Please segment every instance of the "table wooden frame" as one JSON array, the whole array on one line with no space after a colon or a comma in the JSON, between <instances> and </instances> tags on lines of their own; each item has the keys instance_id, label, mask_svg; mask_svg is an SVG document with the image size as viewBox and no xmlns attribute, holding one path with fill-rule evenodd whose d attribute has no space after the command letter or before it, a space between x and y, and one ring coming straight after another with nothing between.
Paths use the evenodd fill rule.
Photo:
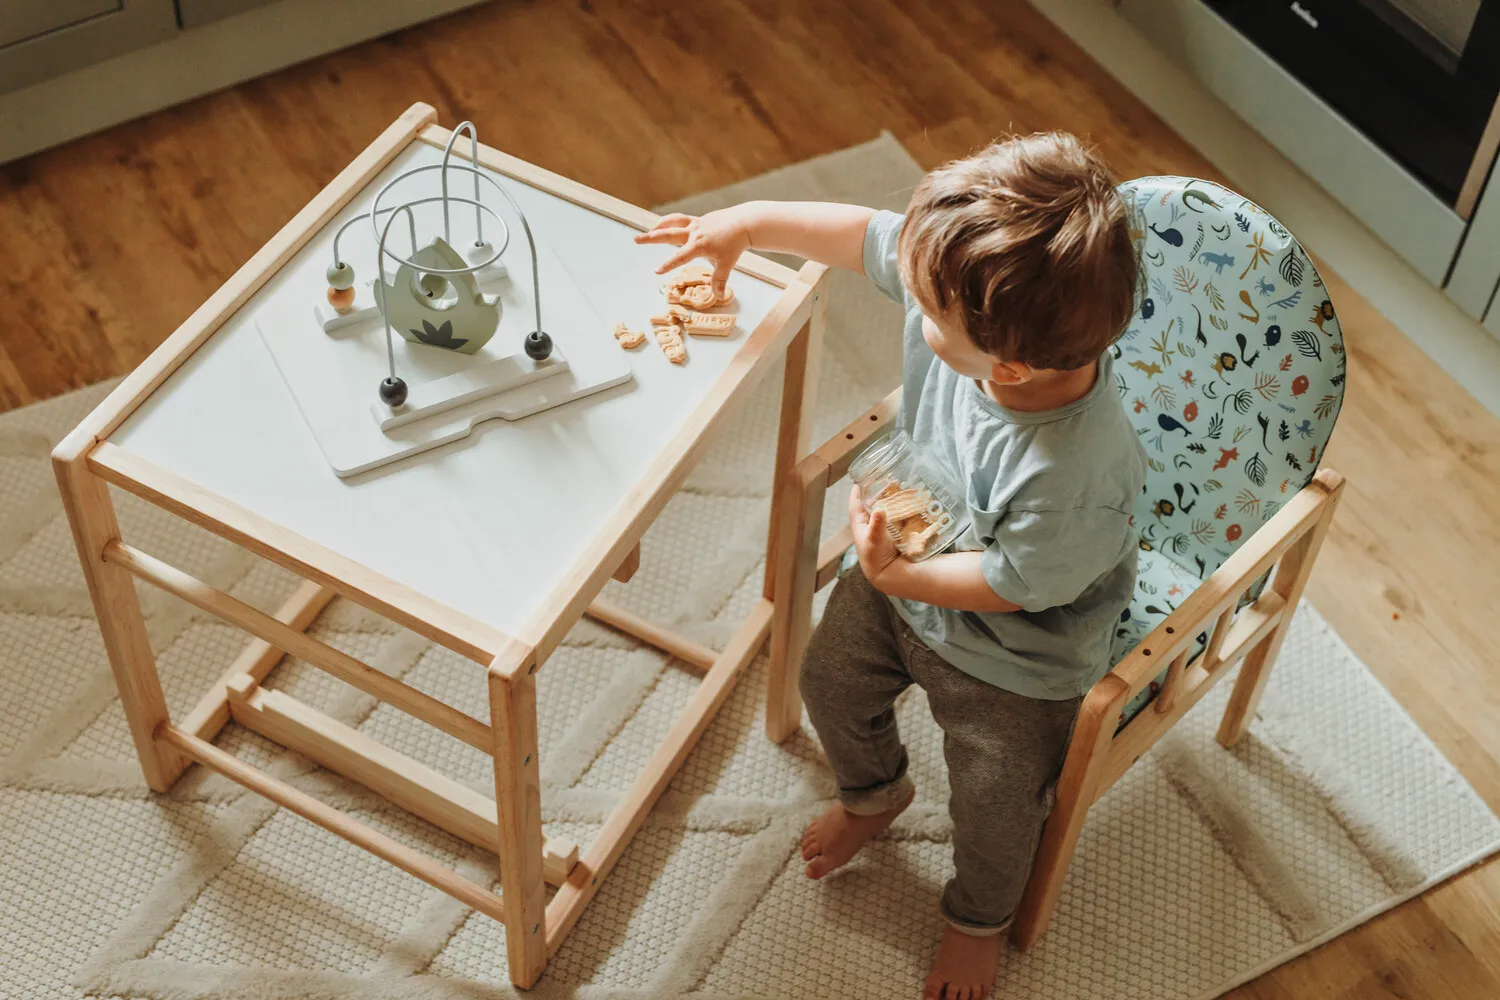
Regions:
<instances>
[{"instance_id":1,"label":"table wooden frame","mask_svg":"<svg viewBox=\"0 0 1500 1000\"><path fill-rule=\"evenodd\" d=\"M747 254L737 268L784 290L697 407L536 613L511 637L174 475L109 440L110 434L412 141L442 147L451 133L435 124L435 110L418 103L407 110L191 316L56 447L52 461L135 748L149 787L165 793L192 762L202 763L504 923L511 980L522 989L533 985L772 629L779 594L770 538L764 595L721 651L714 651L596 598L610 577L628 578L639 558L639 540L706 449L714 430L784 352L786 359L772 497L780 497L808 448L808 421L823 321L825 267L809 263L798 272ZM662 649L702 676L699 688L588 849L545 838L541 825L535 674L584 613ZM211 742L230 718L369 788L454 835L498 854L501 889L498 894L221 750ZM495 799L471 791L262 682L288 652L493 756ZM311 637L304 630L336 594L421 634L488 670L490 717L488 725ZM111 483L280 565L306 581L270 616L123 542L108 488ZM138 577L250 632L255 638L181 722L170 719L131 577ZM480 147L484 166L628 225L646 230L657 222L654 214L487 147ZM545 901L546 883L558 886L550 904Z\"/></svg>"},{"instance_id":2,"label":"table wooden frame","mask_svg":"<svg viewBox=\"0 0 1500 1000\"><path fill-rule=\"evenodd\" d=\"M1243 738L1344 489L1343 476L1324 468L1093 687L1083 700L1056 789L1055 805L1043 829L1032 871L1010 930L1010 940L1024 951L1036 941L1049 924L1087 812L1148 749L1237 664L1243 662L1216 737L1227 748ZM813 594L836 578L841 558L853 541L848 528L819 546L826 490L845 475L855 454L897 416L901 392L899 387L796 465L777 499L776 516L784 528L776 547L778 613L772 631L766 724L768 737L779 743L798 729L802 712L796 677L810 635ZM1168 672L1156 697L1123 727L1116 726L1127 704L1164 672ZM1203 652L1194 658L1199 634L1209 636ZM1258 590L1273 566L1277 568L1268 588Z\"/></svg>"}]
</instances>

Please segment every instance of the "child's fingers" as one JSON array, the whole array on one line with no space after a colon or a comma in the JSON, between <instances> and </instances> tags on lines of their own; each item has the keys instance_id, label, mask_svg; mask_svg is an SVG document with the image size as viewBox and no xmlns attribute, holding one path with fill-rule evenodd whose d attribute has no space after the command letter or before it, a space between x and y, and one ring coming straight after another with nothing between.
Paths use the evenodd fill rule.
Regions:
<instances>
[{"instance_id":1,"label":"child's fingers","mask_svg":"<svg viewBox=\"0 0 1500 1000\"><path fill-rule=\"evenodd\" d=\"M852 525L862 525L870 520L870 515L863 503L860 487L856 484L851 487L849 498L849 517Z\"/></svg>"},{"instance_id":2,"label":"child's fingers","mask_svg":"<svg viewBox=\"0 0 1500 1000\"><path fill-rule=\"evenodd\" d=\"M727 281L733 270L734 261L727 258L721 258L716 261L711 281L711 286L716 297L722 298L725 293Z\"/></svg>"},{"instance_id":3,"label":"child's fingers","mask_svg":"<svg viewBox=\"0 0 1500 1000\"><path fill-rule=\"evenodd\" d=\"M653 229L659 229L665 227L684 227L688 225L692 222L694 217L683 213L671 213L660 218Z\"/></svg>"},{"instance_id":4,"label":"child's fingers","mask_svg":"<svg viewBox=\"0 0 1500 1000\"><path fill-rule=\"evenodd\" d=\"M700 246L695 243L689 243L681 250L672 256L655 270L657 274L663 274L687 263L700 255Z\"/></svg>"},{"instance_id":5,"label":"child's fingers","mask_svg":"<svg viewBox=\"0 0 1500 1000\"><path fill-rule=\"evenodd\" d=\"M681 245L687 241L690 231L685 228L659 228L637 234L633 240L638 244L648 244L667 243L677 245Z\"/></svg>"}]
</instances>

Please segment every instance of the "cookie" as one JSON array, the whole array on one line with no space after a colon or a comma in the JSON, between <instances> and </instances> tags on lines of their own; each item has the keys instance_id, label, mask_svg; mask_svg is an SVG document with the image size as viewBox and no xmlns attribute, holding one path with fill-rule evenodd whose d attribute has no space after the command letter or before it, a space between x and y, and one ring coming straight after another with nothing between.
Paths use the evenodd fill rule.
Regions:
<instances>
[{"instance_id":1,"label":"cookie","mask_svg":"<svg viewBox=\"0 0 1500 1000\"><path fill-rule=\"evenodd\" d=\"M697 336L728 337L735 326L735 318L731 315L717 315L699 312L687 312L686 319L684 325L688 333Z\"/></svg>"},{"instance_id":2,"label":"cookie","mask_svg":"<svg viewBox=\"0 0 1500 1000\"><path fill-rule=\"evenodd\" d=\"M890 521L902 521L912 517L923 517L925 523L925 517L931 497L926 491L903 489L897 492L886 495L883 490L882 497L872 505L872 509L883 510Z\"/></svg>"},{"instance_id":3,"label":"cookie","mask_svg":"<svg viewBox=\"0 0 1500 1000\"><path fill-rule=\"evenodd\" d=\"M689 286L680 293L681 303L695 309L706 309L718 304L718 299L711 286L704 284Z\"/></svg>"},{"instance_id":4,"label":"cookie","mask_svg":"<svg viewBox=\"0 0 1500 1000\"><path fill-rule=\"evenodd\" d=\"M613 330L613 335L622 349L631 350L638 348L644 343L646 338L644 332L629 329L625 323L617 323Z\"/></svg>"},{"instance_id":5,"label":"cookie","mask_svg":"<svg viewBox=\"0 0 1500 1000\"><path fill-rule=\"evenodd\" d=\"M653 331L657 341L668 361L675 365L683 365L687 357L685 346L682 337L683 327L674 323L666 325L656 325L653 321Z\"/></svg>"},{"instance_id":6,"label":"cookie","mask_svg":"<svg viewBox=\"0 0 1500 1000\"><path fill-rule=\"evenodd\" d=\"M919 517L914 517L902 524L900 531L900 537L897 543L898 550L909 556L922 554L925 550L931 536L927 533L930 527L924 519Z\"/></svg>"}]
</instances>

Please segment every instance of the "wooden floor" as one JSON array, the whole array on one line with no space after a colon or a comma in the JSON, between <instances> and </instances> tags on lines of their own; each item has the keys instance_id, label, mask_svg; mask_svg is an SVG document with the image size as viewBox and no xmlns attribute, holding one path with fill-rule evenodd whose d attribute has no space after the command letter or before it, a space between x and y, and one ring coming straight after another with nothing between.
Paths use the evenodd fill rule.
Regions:
<instances>
[{"instance_id":1,"label":"wooden floor","mask_svg":"<svg viewBox=\"0 0 1500 1000\"><path fill-rule=\"evenodd\" d=\"M1096 140L1122 176L1172 172L1218 177L1213 168L1021 0L698 0L687 7L673 0L501 0L422 28L375 41L0 168L0 277L11 312L0 332L0 409L21 405L130 370L393 118L416 99L435 104L445 125L471 117L491 144L638 204L661 202L863 141L888 128L926 166L963 153L1001 131L1063 128ZM1348 398L1327 461L1348 476L1351 485L1309 589L1311 599L1493 808L1500 800L1500 424L1335 276L1324 272L1349 342ZM1500 998L1500 863L1493 860L1230 994L1234 998Z\"/></svg>"}]
</instances>

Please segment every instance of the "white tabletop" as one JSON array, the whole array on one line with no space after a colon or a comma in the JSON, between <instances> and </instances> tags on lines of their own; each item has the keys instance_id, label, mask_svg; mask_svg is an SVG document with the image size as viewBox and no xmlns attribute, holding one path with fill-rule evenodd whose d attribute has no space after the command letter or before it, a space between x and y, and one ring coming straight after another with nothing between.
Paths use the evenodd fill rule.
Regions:
<instances>
[{"instance_id":1,"label":"white tabletop","mask_svg":"<svg viewBox=\"0 0 1500 1000\"><path fill-rule=\"evenodd\" d=\"M462 441L347 480L333 475L251 322L256 312L314 300L323 293L332 233L346 218L365 210L378 187L424 152L416 143L393 162L111 435L111 442L336 552L505 632L518 633L689 415L783 290L741 272L730 280L738 301L740 330L730 340L690 339L687 366L671 366L652 341L629 356L634 382L512 423L488 420ZM634 229L532 187L501 177L527 214L538 241L550 244L607 328L619 320L644 330L649 316L663 311L662 279L653 273L670 251L633 244ZM516 240L507 254L523 253L524 241ZM365 237L358 225L344 239ZM309 335L323 335L309 319Z\"/></svg>"}]
</instances>

